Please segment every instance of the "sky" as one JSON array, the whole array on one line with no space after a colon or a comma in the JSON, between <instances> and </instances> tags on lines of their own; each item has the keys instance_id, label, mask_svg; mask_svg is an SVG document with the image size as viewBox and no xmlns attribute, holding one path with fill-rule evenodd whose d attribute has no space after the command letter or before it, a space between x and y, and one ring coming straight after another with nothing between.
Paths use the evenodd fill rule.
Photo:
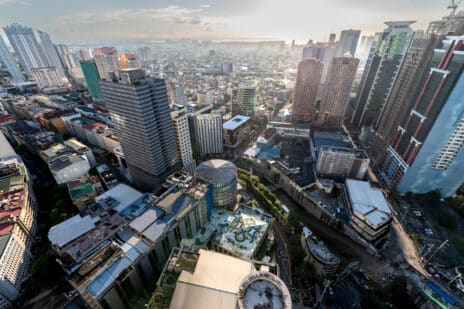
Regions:
<instances>
[{"instance_id":1,"label":"sky","mask_svg":"<svg viewBox=\"0 0 464 309\"><path fill-rule=\"evenodd\" d=\"M304 43L310 38L316 41L327 41L329 33L347 29L362 29L362 35L373 34L385 28L383 21L404 20L415 20L414 29L426 29L428 23L449 14L446 8L450 0L255 0L180 0L176 1L158 0L0 0L0 27L15 22L48 32L56 43L68 43L102 39L113 40L138 39L148 40L167 39L203 39L207 40L276 39L290 41L294 39L299 43Z\"/></svg>"}]
</instances>

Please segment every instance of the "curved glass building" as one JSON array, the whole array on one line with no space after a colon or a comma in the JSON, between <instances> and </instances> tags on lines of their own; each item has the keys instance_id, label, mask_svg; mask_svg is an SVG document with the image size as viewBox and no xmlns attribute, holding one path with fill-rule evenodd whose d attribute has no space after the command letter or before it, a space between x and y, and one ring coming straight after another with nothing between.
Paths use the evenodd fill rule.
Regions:
<instances>
[{"instance_id":1,"label":"curved glass building","mask_svg":"<svg viewBox=\"0 0 464 309\"><path fill-rule=\"evenodd\" d=\"M215 207L230 210L234 209L236 202L237 172L237 168L232 162L218 159L206 161L198 166L196 170L197 176L205 181L211 183L213 194L213 202Z\"/></svg>"}]
</instances>

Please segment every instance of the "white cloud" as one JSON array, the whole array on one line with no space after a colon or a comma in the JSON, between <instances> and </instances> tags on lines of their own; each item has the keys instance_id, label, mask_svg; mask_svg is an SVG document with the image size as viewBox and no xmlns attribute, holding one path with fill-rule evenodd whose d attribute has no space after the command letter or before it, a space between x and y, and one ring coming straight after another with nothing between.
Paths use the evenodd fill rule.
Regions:
<instances>
[{"instance_id":1,"label":"white cloud","mask_svg":"<svg viewBox=\"0 0 464 309\"><path fill-rule=\"evenodd\" d=\"M21 0L0 0L0 6L13 5L30 5L31 3L27 1Z\"/></svg>"},{"instance_id":2,"label":"white cloud","mask_svg":"<svg viewBox=\"0 0 464 309\"><path fill-rule=\"evenodd\" d=\"M206 5L200 5L200 8L209 8L212 6L208 4L204 4Z\"/></svg>"}]
</instances>

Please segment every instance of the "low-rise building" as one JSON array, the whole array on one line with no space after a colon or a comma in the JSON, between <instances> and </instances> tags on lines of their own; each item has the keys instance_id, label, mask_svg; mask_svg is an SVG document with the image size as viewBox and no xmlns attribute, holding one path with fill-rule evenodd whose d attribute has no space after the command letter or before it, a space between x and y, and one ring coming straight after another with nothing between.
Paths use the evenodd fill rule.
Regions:
<instances>
[{"instance_id":1,"label":"low-rise building","mask_svg":"<svg viewBox=\"0 0 464 309\"><path fill-rule=\"evenodd\" d=\"M350 225L366 240L376 246L381 245L388 235L390 230L390 225L392 218L391 212L388 203L383 194L381 189L373 188L370 186L369 182L350 179L346 179L344 189L344 197L349 209L350 217Z\"/></svg>"},{"instance_id":2,"label":"low-rise building","mask_svg":"<svg viewBox=\"0 0 464 309\"><path fill-rule=\"evenodd\" d=\"M57 184L63 184L88 173L91 167L91 166L86 156L77 154L78 153L73 153L60 156L53 160L48 163L51 172Z\"/></svg>"},{"instance_id":3,"label":"low-rise building","mask_svg":"<svg viewBox=\"0 0 464 309\"><path fill-rule=\"evenodd\" d=\"M126 308L133 297L145 288L154 288L154 269L163 265L173 248L178 246L182 238L188 238L200 230L207 221L207 208L213 205L207 206L207 184L199 181L195 181L190 177L178 177L176 181L172 180L168 190L158 197L148 194L144 194L124 184L119 184L96 198L96 203L89 208L87 215L77 215L51 228L48 237L59 257L60 263L68 275L69 282L91 308Z\"/></svg>"},{"instance_id":4,"label":"low-rise building","mask_svg":"<svg viewBox=\"0 0 464 309\"><path fill-rule=\"evenodd\" d=\"M67 182L67 186L69 194L73 204L78 208L79 212L86 211L89 207L95 203L95 198L97 195L97 190L92 182L91 178L87 175L84 175L71 181ZM96 185L100 184L99 180Z\"/></svg>"},{"instance_id":5,"label":"low-rise building","mask_svg":"<svg viewBox=\"0 0 464 309\"><path fill-rule=\"evenodd\" d=\"M290 309L292 305L291 296L284 282L270 271L268 265L258 265L249 260L236 258L216 252L184 246L184 247L174 249L157 284L157 288L150 301L149 308L195 309L200 308L218 309L227 308L275 308Z\"/></svg>"},{"instance_id":6,"label":"low-rise building","mask_svg":"<svg viewBox=\"0 0 464 309\"><path fill-rule=\"evenodd\" d=\"M247 143L252 133L251 117L241 115L237 115L227 121L223 125L223 132L224 146L226 150L232 153Z\"/></svg>"},{"instance_id":7,"label":"low-rise building","mask_svg":"<svg viewBox=\"0 0 464 309\"><path fill-rule=\"evenodd\" d=\"M316 165L318 176L322 178L333 178L344 179L349 178L362 180L365 177L369 167L370 160L364 150L360 150L340 147L321 146L318 155L317 165Z\"/></svg>"},{"instance_id":8,"label":"low-rise building","mask_svg":"<svg viewBox=\"0 0 464 309\"><path fill-rule=\"evenodd\" d=\"M315 236L309 228L303 227L301 238L301 245L303 249L306 254L305 261L309 263L314 268L314 273L317 277L322 279L327 278L331 278L336 276L339 269L340 263L340 259L328 250L324 243Z\"/></svg>"}]
</instances>

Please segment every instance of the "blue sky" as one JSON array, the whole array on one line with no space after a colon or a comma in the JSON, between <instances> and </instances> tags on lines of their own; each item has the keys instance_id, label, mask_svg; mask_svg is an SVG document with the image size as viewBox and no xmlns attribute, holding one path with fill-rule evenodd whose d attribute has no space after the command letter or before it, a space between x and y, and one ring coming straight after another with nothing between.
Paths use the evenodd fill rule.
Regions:
<instances>
[{"instance_id":1,"label":"blue sky","mask_svg":"<svg viewBox=\"0 0 464 309\"><path fill-rule=\"evenodd\" d=\"M135 0L0 0L0 26L16 22L49 32L56 42L71 42L75 40L81 41L87 39L166 39L175 38L212 39L266 38L290 40L294 38L301 43L310 38L323 41L329 33L351 28L363 30L363 34L371 34L384 28L383 22L391 20L417 20L413 28L424 29L431 20L439 19L448 14L446 7L450 0L284 0L230 0L226 1L212 0L197 1Z\"/></svg>"}]
</instances>

